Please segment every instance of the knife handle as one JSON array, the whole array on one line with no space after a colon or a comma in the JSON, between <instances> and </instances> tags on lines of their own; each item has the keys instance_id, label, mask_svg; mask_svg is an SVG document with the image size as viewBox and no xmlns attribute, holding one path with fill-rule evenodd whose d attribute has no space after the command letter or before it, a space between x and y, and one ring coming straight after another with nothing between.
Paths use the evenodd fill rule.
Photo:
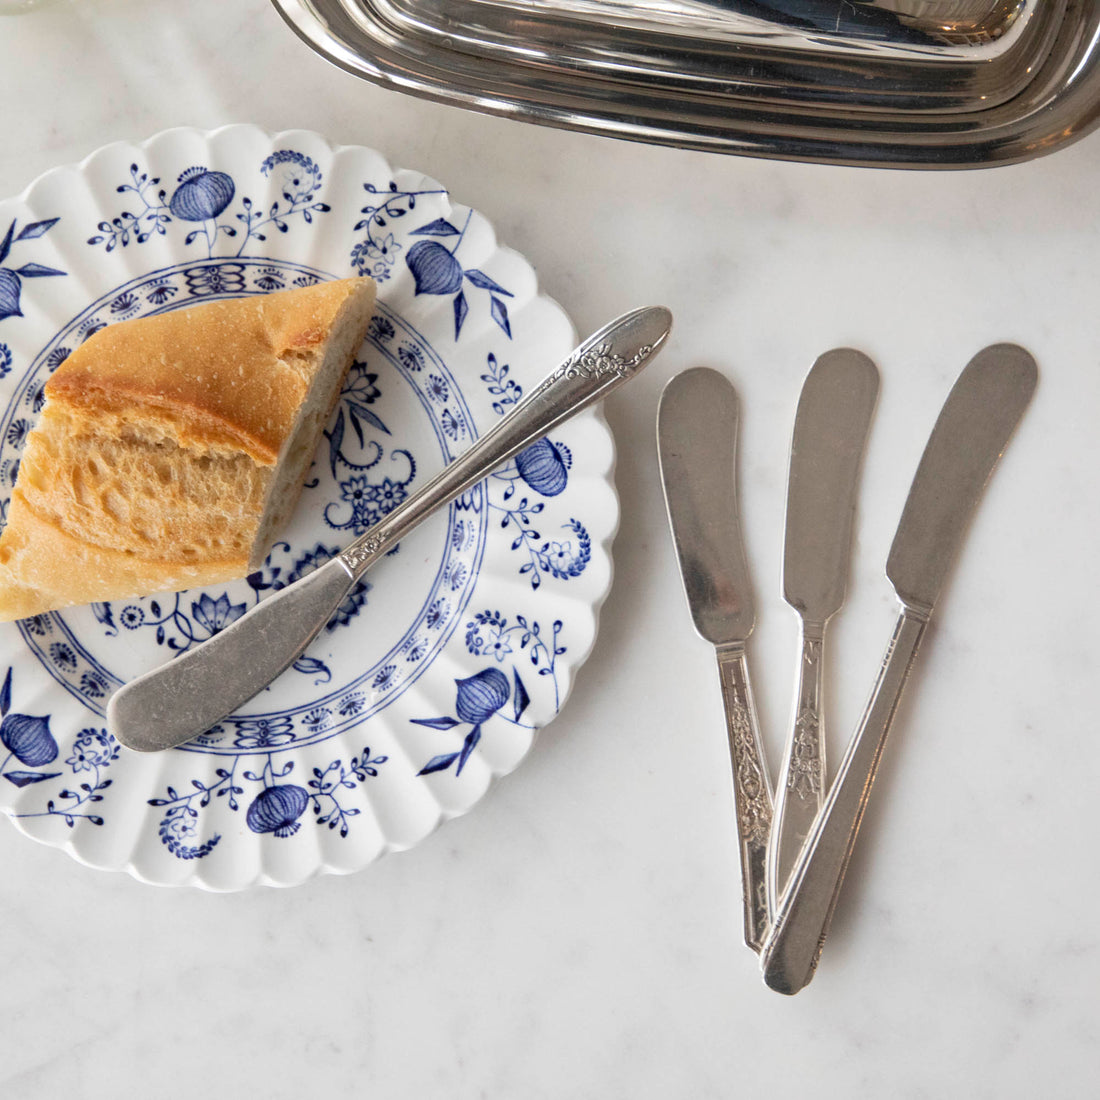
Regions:
<instances>
[{"instance_id":1,"label":"knife handle","mask_svg":"<svg viewBox=\"0 0 1100 1100\"><path fill-rule=\"evenodd\" d=\"M745 943L758 953L766 938L770 924L766 880L767 847L772 815L772 794L749 677L745 648L741 643L717 648L717 655L731 760L735 808L740 851Z\"/></svg>"},{"instance_id":2,"label":"knife handle","mask_svg":"<svg viewBox=\"0 0 1100 1100\"><path fill-rule=\"evenodd\" d=\"M535 387L501 420L430 480L340 553L339 558L354 581L439 507L453 500L485 478L489 472L546 435L558 425L604 397L637 374L666 342L673 318L665 307L643 307L623 314L584 341L561 364Z\"/></svg>"},{"instance_id":3,"label":"knife handle","mask_svg":"<svg viewBox=\"0 0 1100 1100\"><path fill-rule=\"evenodd\" d=\"M318 570L259 603L244 616L189 652L123 686L107 704L108 726L122 745L142 751L157 751L180 745L212 727L251 699L291 665L330 618L348 590L367 568L434 510L451 501L550 430L634 376L666 342L673 318L665 307L647 307L626 312L583 342L500 422L416 492Z\"/></svg>"},{"instance_id":4,"label":"knife handle","mask_svg":"<svg viewBox=\"0 0 1100 1100\"><path fill-rule=\"evenodd\" d=\"M825 756L823 694L823 663L825 624L803 620L801 628L801 654L797 679L794 716L788 736L776 791L775 806L769 847L768 874L769 899L773 912L778 910L785 886L824 800Z\"/></svg>"},{"instance_id":5,"label":"knife handle","mask_svg":"<svg viewBox=\"0 0 1100 1100\"><path fill-rule=\"evenodd\" d=\"M927 624L927 614L904 605L867 707L845 754L816 823L791 874L787 890L761 954L764 983L780 993L794 994L811 981L818 963L894 714Z\"/></svg>"}]
</instances>

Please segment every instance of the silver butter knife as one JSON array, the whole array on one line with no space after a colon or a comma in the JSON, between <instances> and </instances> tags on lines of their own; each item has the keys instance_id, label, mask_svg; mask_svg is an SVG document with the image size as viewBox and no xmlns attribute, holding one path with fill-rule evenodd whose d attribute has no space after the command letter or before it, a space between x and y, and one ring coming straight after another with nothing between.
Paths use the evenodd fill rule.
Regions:
<instances>
[{"instance_id":1,"label":"silver butter knife","mask_svg":"<svg viewBox=\"0 0 1100 1100\"><path fill-rule=\"evenodd\" d=\"M941 412L922 456L889 554L886 571L902 608L872 695L835 778L821 812L794 869L762 955L763 976L768 987L786 994L796 993L813 979L894 714L928 621L986 483L1031 398L1037 382L1037 364L1024 349L1002 343L979 352L960 375Z\"/></svg>"},{"instance_id":2,"label":"silver butter knife","mask_svg":"<svg viewBox=\"0 0 1100 1100\"><path fill-rule=\"evenodd\" d=\"M770 904L776 909L791 870L823 802L826 774L823 681L826 626L845 601L851 537L860 467L879 387L879 373L871 359L856 350L834 349L817 358L804 383L796 412L789 466L783 571L784 599L799 613L801 639L794 712L779 775L769 849L768 880Z\"/></svg>"},{"instance_id":3,"label":"silver butter knife","mask_svg":"<svg viewBox=\"0 0 1100 1100\"><path fill-rule=\"evenodd\" d=\"M658 452L666 504L683 583L696 632L716 648L732 765L734 802L740 850L745 942L758 952L765 939L769 923L766 884L766 852L772 812L772 795L748 672L746 644L754 626L755 616L739 521L736 468L739 403L734 387L723 375L707 368L692 368L670 379L663 392L658 411Z\"/></svg>"},{"instance_id":4,"label":"silver butter knife","mask_svg":"<svg viewBox=\"0 0 1100 1100\"><path fill-rule=\"evenodd\" d=\"M626 313L587 339L493 428L413 495L321 568L259 603L241 619L199 646L122 687L107 703L108 728L123 745L141 751L162 750L185 743L231 714L288 668L328 621L360 576L426 517L479 482L495 468L638 373L666 342L672 323L671 313L663 307L648 307Z\"/></svg>"}]
</instances>

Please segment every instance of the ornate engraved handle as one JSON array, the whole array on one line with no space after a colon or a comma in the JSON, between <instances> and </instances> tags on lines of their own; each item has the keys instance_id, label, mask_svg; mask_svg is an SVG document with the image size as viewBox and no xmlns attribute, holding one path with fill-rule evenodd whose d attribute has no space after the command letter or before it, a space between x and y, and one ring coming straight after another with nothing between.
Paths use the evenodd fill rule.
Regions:
<instances>
[{"instance_id":1,"label":"ornate engraved handle","mask_svg":"<svg viewBox=\"0 0 1100 1100\"><path fill-rule=\"evenodd\" d=\"M515 409L423 487L337 556L354 581L432 511L476 485L487 473L542 437L563 421L603 397L645 365L666 341L671 324L671 313L662 307L647 307L622 315L584 342L517 405Z\"/></svg>"},{"instance_id":2,"label":"ornate engraved handle","mask_svg":"<svg viewBox=\"0 0 1100 1100\"><path fill-rule=\"evenodd\" d=\"M199 646L124 686L108 701L108 725L121 744L144 752L182 745L234 712L292 664L329 619L351 585L377 559L433 511L462 494L504 462L580 410L597 401L640 369L667 340L672 314L661 306L628 312L587 340L488 433L348 548L315 571L257 604L244 616Z\"/></svg>"},{"instance_id":3,"label":"ornate engraved handle","mask_svg":"<svg viewBox=\"0 0 1100 1100\"><path fill-rule=\"evenodd\" d=\"M736 644L716 648L730 750L736 818L740 848L745 942L752 949L759 952L767 936L770 923L766 879L767 848L772 816L772 795L749 678L744 645Z\"/></svg>"},{"instance_id":4,"label":"ornate engraved handle","mask_svg":"<svg viewBox=\"0 0 1100 1100\"><path fill-rule=\"evenodd\" d=\"M824 624L802 621L802 642L793 725L788 735L776 796L768 865L769 898L773 911L777 909L791 871L811 830L824 798L825 761L823 681Z\"/></svg>"}]
</instances>

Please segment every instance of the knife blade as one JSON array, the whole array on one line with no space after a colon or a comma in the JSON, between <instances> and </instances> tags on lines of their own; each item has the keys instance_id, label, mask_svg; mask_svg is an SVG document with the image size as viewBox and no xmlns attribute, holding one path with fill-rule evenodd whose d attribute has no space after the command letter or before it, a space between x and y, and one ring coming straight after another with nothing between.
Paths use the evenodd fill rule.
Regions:
<instances>
[{"instance_id":1,"label":"knife blade","mask_svg":"<svg viewBox=\"0 0 1100 1100\"><path fill-rule=\"evenodd\" d=\"M800 649L793 720L788 732L777 786L768 860L769 897L774 912L790 873L823 802L825 782L825 713L823 684L826 626L845 601L851 537L860 468L879 387L879 373L872 360L858 351L842 347L819 356L806 378L798 403L790 453L786 515L783 583L784 599L799 613Z\"/></svg>"},{"instance_id":2,"label":"knife blade","mask_svg":"<svg viewBox=\"0 0 1100 1100\"><path fill-rule=\"evenodd\" d=\"M107 703L108 728L123 745L141 751L157 751L185 743L235 711L291 665L324 626L361 575L430 514L485 478L493 469L637 374L666 343L672 324L671 312L662 307L647 307L624 314L588 338L521 400L512 412L427 483L337 555L315 571L265 599L229 627L174 660L124 685Z\"/></svg>"},{"instance_id":3,"label":"knife blade","mask_svg":"<svg viewBox=\"0 0 1100 1100\"><path fill-rule=\"evenodd\" d=\"M744 938L749 947L759 952L769 924L766 884L766 851L772 811L772 794L749 677L746 644L755 624L755 612L740 526L737 484L738 397L731 383L719 372L702 367L685 370L671 379L663 391L658 410L658 456L668 516L688 605L697 634L716 648L732 770L735 813L741 865Z\"/></svg>"},{"instance_id":4,"label":"knife blade","mask_svg":"<svg viewBox=\"0 0 1100 1100\"><path fill-rule=\"evenodd\" d=\"M872 694L813 829L796 864L761 958L764 980L771 989L788 994L796 993L813 979L894 714L925 629L983 489L1029 403L1037 382L1037 365L1028 352L1012 344L998 344L980 351L962 372L940 413L916 472L888 558L886 572L900 602L900 614Z\"/></svg>"}]
</instances>

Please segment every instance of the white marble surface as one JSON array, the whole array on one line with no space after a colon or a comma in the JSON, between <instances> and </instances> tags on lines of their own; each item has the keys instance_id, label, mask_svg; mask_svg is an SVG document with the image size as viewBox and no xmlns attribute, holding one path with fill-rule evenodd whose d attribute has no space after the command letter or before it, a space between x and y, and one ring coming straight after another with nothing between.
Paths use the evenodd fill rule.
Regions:
<instances>
[{"instance_id":1,"label":"white marble surface","mask_svg":"<svg viewBox=\"0 0 1100 1100\"><path fill-rule=\"evenodd\" d=\"M0 22L1 194L15 194L40 173L118 138L142 138L169 126L251 121L273 130L300 126L383 150L394 164L423 169L488 215L585 331L633 304L666 302L678 318L674 341L645 377L610 401L624 514L599 641L566 708L521 768L472 812L413 849L351 877L234 895L165 890L88 868L0 828L0 941L5 959L0 1015L0 1094L7 1099L152 1095L550 1098L1084 1096L1095 1086L1100 1038L1096 789L1100 766L1094 690L1100 320L1099 136L1023 166L983 172L911 174L780 164L659 149L496 120L377 90L315 58L264 1L73 0ZM751 654L757 693L773 766L788 717L796 620L778 596L786 453L798 386L816 354L838 343L859 346L879 362L884 384L866 462L849 602L834 628L833 757L864 703L895 616L882 565L922 445L954 377L976 349L999 339L1023 342L1041 363L1040 391L987 493L902 706L817 980L793 1000L768 992L741 940L726 756L712 656L690 629L665 528L653 436L658 392L673 372L702 363L726 372L743 395L743 501L760 616Z\"/></svg>"}]
</instances>

